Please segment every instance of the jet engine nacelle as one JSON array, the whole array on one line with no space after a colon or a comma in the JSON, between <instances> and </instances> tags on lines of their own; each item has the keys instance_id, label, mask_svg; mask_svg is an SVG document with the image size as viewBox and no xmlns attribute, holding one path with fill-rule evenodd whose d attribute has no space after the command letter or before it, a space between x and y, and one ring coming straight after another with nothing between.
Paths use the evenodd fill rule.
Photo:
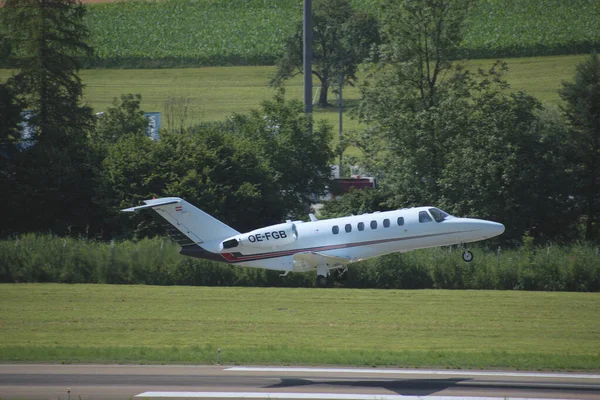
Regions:
<instances>
[{"instance_id":1,"label":"jet engine nacelle","mask_svg":"<svg viewBox=\"0 0 600 400\"><path fill-rule=\"evenodd\" d=\"M229 238L220 243L220 252L227 252L235 248L242 246L248 248L271 248L289 244L297 240L298 234L295 224L290 222L271 226L259 229Z\"/></svg>"}]
</instances>

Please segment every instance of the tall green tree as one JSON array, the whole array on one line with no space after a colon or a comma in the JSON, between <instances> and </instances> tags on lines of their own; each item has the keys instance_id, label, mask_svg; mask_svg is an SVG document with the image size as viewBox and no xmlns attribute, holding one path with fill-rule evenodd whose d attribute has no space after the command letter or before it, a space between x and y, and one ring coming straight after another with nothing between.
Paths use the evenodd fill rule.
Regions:
<instances>
[{"instance_id":1,"label":"tall green tree","mask_svg":"<svg viewBox=\"0 0 600 400\"><path fill-rule=\"evenodd\" d=\"M600 192L598 186L600 175L600 61L595 51L584 61L576 67L575 82L563 82L563 88L558 92L565 103L562 109L567 120L578 152L580 163L579 168L580 186L581 194L584 199L586 220L585 236L586 240L593 240L598 238L598 223L600 216Z\"/></svg>"},{"instance_id":2,"label":"tall green tree","mask_svg":"<svg viewBox=\"0 0 600 400\"><path fill-rule=\"evenodd\" d=\"M312 74L317 77L321 85L318 105L322 107L327 107L329 89L337 86L340 74L346 84L354 84L357 79L356 74L359 64L369 56L374 46L380 42L377 20L373 15L353 10L350 0L318 0L313 2L313 61ZM277 69L271 83L277 85L303 72L303 25L299 23L294 34L286 40L283 56L277 61Z\"/></svg>"},{"instance_id":3,"label":"tall green tree","mask_svg":"<svg viewBox=\"0 0 600 400\"><path fill-rule=\"evenodd\" d=\"M442 82L444 72L450 69L455 52L462 40L462 31L469 8L469 0L387 0L382 3L381 31L384 43L381 47L382 79L392 79L399 84L404 84L412 96L416 95L411 105L414 109L435 106L437 88Z\"/></svg>"},{"instance_id":4,"label":"tall green tree","mask_svg":"<svg viewBox=\"0 0 600 400\"><path fill-rule=\"evenodd\" d=\"M503 221L507 230L500 240L520 243L523 236L527 234L541 242L571 239L574 232L577 211L574 196L573 174L574 150L563 121L556 112L546 109L533 97L521 92L511 93L503 89L502 74L485 74L481 72L476 76L464 76L457 92L449 93L447 99L437 107L440 111L437 117L439 125L446 125L455 132L445 143L446 151L443 168L438 184L440 189L436 204L452 213ZM464 95L467 89L470 96Z\"/></svg>"},{"instance_id":5,"label":"tall green tree","mask_svg":"<svg viewBox=\"0 0 600 400\"><path fill-rule=\"evenodd\" d=\"M365 162L367 170L381 178L393 179L396 171L406 171L405 175L415 182L405 185L414 189L411 196L406 192L404 201L414 204L428 197L438 198L439 194L438 182L443 169L445 153L444 144L452 130L440 130L432 113L450 83L448 78L452 63L451 58L462 37L461 29L468 10L468 0L404 0L400 1L387 1L382 4L381 30L383 42L380 53L381 61L369 67L367 78L361 89L362 97L357 117L369 127L368 132L355 135L347 142L365 150L368 157ZM385 148L381 148L381 143L386 143Z\"/></svg>"},{"instance_id":6,"label":"tall green tree","mask_svg":"<svg viewBox=\"0 0 600 400\"><path fill-rule=\"evenodd\" d=\"M91 53L91 48L85 43L88 33L83 21L85 10L81 4L74 0L3 0L0 25L3 35L10 40L12 64L18 65L18 72L6 82L18 95L31 115L28 121L33 145L21 152L16 160L15 178L16 182L10 193L9 199L14 213L8 225L17 231L48 230L58 233L64 233L68 231L81 233L88 229L93 185L93 170L87 140L88 136L94 125L94 118L90 108L81 104L83 85L77 73L80 66L78 59Z\"/></svg>"},{"instance_id":7,"label":"tall green tree","mask_svg":"<svg viewBox=\"0 0 600 400\"><path fill-rule=\"evenodd\" d=\"M452 54L460 42L462 22L468 11L468 2L455 0L434 0L387 2L382 24L387 44L382 47L382 64L375 66L362 89L363 96L358 116L369 125L369 130L354 139L368 153L367 168L380 178L381 187L390 194L389 206L402 207L427 204L437 205L456 215L467 215L502 221L508 228L502 239L520 240L526 231L542 240L560 238L563 231L556 226L570 227L573 219L571 151L561 120L545 110L537 100L523 93L511 94L504 78L506 64L498 61L487 70L480 69L474 73L451 63Z\"/></svg>"},{"instance_id":8,"label":"tall green tree","mask_svg":"<svg viewBox=\"0 0 600 400\"><path fill-rule=\"evenodd\" d=\"M83 85L78 73L80 66L80 57L91 55L92 50L85 42L89 35L88 30L83 20L85 9L77 0L4 0L2 18L5 33L10 39L13 51L12 56L18 66L19 71L9 82L25 100L28 108L33 113L30 122L35 135L34 139L40 143L47 143L52 146L59 146L85 137L86 130L93 122L90 108L81 105Z\"/></svg>"},{"instance_id":9,"label":"tall green tree","mask_svg":"<svg viewBox=\"0 0 600 400\"><path fill-rule=\"evenodd\" d=\"M524 93L512 93L506 89L501 63L486 71L471 72L460 69L454 71L446 84L440 88L436 106L414 112L398 113L391 121L398 126L406 124L402 135L384 136L388 147L377 155L381 162L376 168L380 178L381 193L389 197L382 202L388 207L402 207L429 204L438 206L455 215L479 217L503 222L507 230L500 240L518 242L527 233L540 241L568 239L572 235L577 212L574 200L574 150L561 117L550 110L545 110L536 99ZM437 142L425 144L433 135Z\"/></svg>"}]
</instances>

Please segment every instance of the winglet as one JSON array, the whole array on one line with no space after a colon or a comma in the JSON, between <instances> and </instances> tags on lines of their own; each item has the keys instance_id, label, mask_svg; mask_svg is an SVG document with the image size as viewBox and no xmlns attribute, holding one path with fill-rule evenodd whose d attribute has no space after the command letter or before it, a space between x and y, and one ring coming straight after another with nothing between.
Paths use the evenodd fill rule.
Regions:
<instances>
[{"instance_id":1,"label":"winglet","mask_svg":"<svg viewBox=\"0 0 600 400\"><path fill-rule=\"evenodd\" d=\"M309 217L312 222L318 221L318 220L313 213L311 213L310 212Z\"/></svg>"},{"instance_id":2,"label":"winglet","mask_svg":"<svg viewBox=\"0 0 600 400\"><path fill-rule=\"evenodd\" d=\"M134 212L142 209L153 208L171 204L181 203L182 199L174 197L169 198L153 199L143 201L147 204L140 206L132 207L120 210L123 212Z\"/></svg>"}]
</instances>

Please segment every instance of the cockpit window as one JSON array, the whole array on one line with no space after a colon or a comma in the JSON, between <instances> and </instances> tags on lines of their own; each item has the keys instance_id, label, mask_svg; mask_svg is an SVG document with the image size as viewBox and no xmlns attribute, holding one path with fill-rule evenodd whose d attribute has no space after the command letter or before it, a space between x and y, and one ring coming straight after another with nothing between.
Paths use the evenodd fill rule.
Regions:
<instances>
[{"instance_id":1,"label":"cockpit window","mask_svg":"<svg viewBox=\"0 0 600 400\"><path fill-rule=\"evenodd\" d=\"M427 211L423 211L419 212L419 222L421 223L432 222L432 218L431 217Z\"/></svg>"},{"instance_id":2,"label":"cockpit window","mask_svg":"<svg viewBox=\"0 0 600 400\"><path fill-rule=\"evenodd\" d=\"M443 211L436 208L430 208L429 211L433 217L435 221L439 223L446 219L449 215Z\"/></svg>"}]
</instances>

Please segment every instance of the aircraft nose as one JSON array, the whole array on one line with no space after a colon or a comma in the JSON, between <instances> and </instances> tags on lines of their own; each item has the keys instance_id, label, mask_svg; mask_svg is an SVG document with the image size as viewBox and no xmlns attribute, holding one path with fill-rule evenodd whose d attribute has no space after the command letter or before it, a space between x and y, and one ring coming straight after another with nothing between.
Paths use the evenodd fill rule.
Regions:
<instances>
[{"instance_id":1,"label":"aircraft nose","mask_svg":"<svg viewBox=\"0 0 600 400\"><path fill-rule=\"evenodd\" d=\"M505 231L505 227L503 224L495 222L489 221L485 221L483 225L483 230L487 233L488 237L492 237L497 236L501 234Z\"/></svg>"}]
</instances>

